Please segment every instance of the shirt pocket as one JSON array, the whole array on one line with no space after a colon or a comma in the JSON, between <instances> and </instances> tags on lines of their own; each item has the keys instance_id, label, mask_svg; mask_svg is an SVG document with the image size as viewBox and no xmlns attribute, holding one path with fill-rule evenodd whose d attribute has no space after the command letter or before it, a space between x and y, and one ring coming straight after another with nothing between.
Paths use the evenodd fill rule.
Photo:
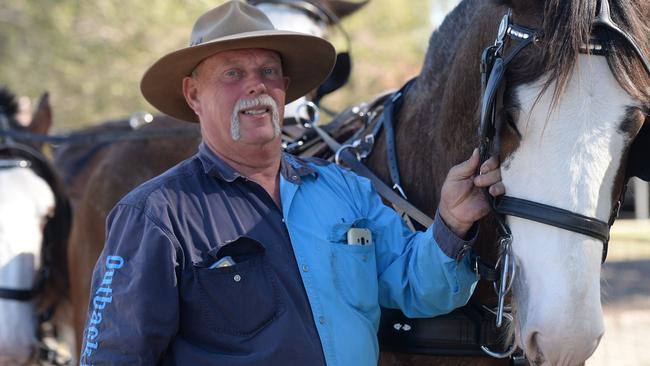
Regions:
<instances>
[{"instance_id":1,"label":"shirt pocket","mask_svg":"<svg viewBox=\"0 0 650 366\"><path fill-rule=\"evenodd\" d=\"M334 274L334 284L345 302L361 312L370 312L376 310L378 306L378 286L375 248L376 236L367 219L359 218L347 223L340 223L333 226L329 239L331 246L331 261ZM367 245L353 245L347 244L347 231L352 228L360 228L369 229L373 236L373 244Z\"/></svg>"},{"instance_id":2,"label":"shirt pocket","mask_svg":"<svg viewBox=\"0 0 650 366\"><path fill-rule=\"evenodd\" d=\"M200 263L193 265L200 296L200 310L204 325L216 333L243 336L250 336L260 331L273 321L279 314L281 309L275 273L267 262L264 246L255 240L247 237L240 237L220 248L208 253L209 258ZM236 263L229 267L208 268L225 255L230 255Z\"/></svg>"}]
</instances>

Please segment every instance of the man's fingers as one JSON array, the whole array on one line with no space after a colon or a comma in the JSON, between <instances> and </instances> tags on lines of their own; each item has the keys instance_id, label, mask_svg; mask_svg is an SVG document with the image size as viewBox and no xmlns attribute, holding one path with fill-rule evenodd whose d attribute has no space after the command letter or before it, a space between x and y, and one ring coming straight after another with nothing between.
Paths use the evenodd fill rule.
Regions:
<instances>
[{"instance_id":1,"label":"man's fingers","mask_svg":"<svg viewBox=\"0 0 650 366\"><path fill-rule=\"evenodd\" d=\"M498 182L498 183L491 185L489 189L489 193L494 197L505 194L505 187L502 182Z\"/></svg>"},{"instance_id":2,"label":"man's fingers","mask_svg":"<svg viewBox=\"0 0 650 366\"><path fill-rule=\"evenodd\" d=\"M479 156L478 149L475 149L469 159L451 168L449 174L456 180L466 179L472 177L475 173L479 163Z\"/></svg>"},{"instance_id":3,"label":"man's fingers","mask_svg":"<svg viewBox=\"0 0 650 366\"><path fill-rule=\"evenodd\" d=\"M482 164L480 170L480 174L483 174L487 172L498 168L499 164L497 158L493 156L494 157L491 157Z\"/></svg>"},{"instance_id":4,"label":"man's fingers","mask_svg":"<svg viewBox=\"0 0 650 366\"><path fill-rule=\"evenodd\" d=\"M486 173L479 175L474 178L474 184L479 187L487 187L501 181L501 172L499 168L495 170L487 171Z\"/></svg>"}]
</instances>

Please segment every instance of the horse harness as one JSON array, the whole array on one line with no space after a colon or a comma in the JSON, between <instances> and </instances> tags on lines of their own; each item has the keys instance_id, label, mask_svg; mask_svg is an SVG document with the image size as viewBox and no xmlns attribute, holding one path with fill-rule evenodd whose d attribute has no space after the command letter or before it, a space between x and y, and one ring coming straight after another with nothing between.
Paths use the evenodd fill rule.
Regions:
<instances>
[{"instance_id":1,"label":"horse harness","mask_svg":"<svg viewBox=\"0 0 650 366\"><path fill-rule=\"evenodd\" d=\"M67 241L72 215L68 200L63 193L58 181L56 174L45 156L35 149L27 145L16 142L9 137L5 137L0 143L0 170L15 168L30 169L40 177L45 180L50 187L55 197L55 208L53 213L48 219L43 229L43 239L41 247L41 265L36 277L34 285L28 289L0 288L0 299L27 302L35 300L43 291L46 283L52 274L52 269L57 243ZM52 365L69 365L71 361L66 359L42 342L43 334L40 326L38 337L41 340L37 355L41 361L45 361ZM39 325L49 321L55 309L56 303L38 316ZM6 131L10 128L7 116L0 107L0 131Z\"/></svg>"}]
</instances>

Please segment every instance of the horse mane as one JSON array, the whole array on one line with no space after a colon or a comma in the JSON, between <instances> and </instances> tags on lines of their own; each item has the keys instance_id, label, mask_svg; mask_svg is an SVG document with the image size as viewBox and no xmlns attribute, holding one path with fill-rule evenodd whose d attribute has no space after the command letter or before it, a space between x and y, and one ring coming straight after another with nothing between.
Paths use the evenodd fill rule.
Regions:
<instances>
[{"instance_id":1,"label":"horse mane","mask_svg":"<svg viewBox=\"0 0 650 366\"><path fill-rule=\"evenodd\" d=\"M508 77L509 87L534 81L547 74L546 79L541 90L540 95L555 84L553 92L553 105L556 105L565 89L576 63L581 45L588 43L592 31L591 27L597 11L596 0L568 1L564 0L549 0L544 3L542 29L545 38L536 46L524 51L511 65ZM642 102L650 100L650 80L639 59L625 42L616 35L606 32L605 36L613 41L613 52L607 57L610 69L621 86L628 94ZM643 54L648 55L650 27L643 21L649 14L648 7L639 2L625 1L610 1L612 19L617 24L636 41ZM499 3L512 7L531 6L530 1L521 1L513 0Z\"/></svg>"}]
</instances>

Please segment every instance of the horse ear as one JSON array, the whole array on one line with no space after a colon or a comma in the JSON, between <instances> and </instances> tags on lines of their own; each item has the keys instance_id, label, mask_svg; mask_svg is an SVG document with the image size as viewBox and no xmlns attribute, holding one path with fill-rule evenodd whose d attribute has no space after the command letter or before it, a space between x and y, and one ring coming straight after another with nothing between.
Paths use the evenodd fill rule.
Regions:
<instances>
[{"instance_id":1,"label":"horse ear","mask_svg":"<svg viewBox=\"0 0 650 366\"><path fill-rule=\"evenodd\" d=\"M343 18L355 12L367 4L371 0L365 0L357 2L348 1L340 0L324 0L323 3L331 9L338 18Z\"/></svg>"},{"instance_id":2,"label":"horse ear","mask_svg":"<svg viewBox=\"0 0 650 366\"><path fill-rule=\"evenodd\" d=\"M31 121L27 128L28 131L35 134L39 134L44 135L48 134L52 124L52 114L51 107L49 103L49 92L44 92L41 96L38 104Z\"/></svg>"}]
</instances>

